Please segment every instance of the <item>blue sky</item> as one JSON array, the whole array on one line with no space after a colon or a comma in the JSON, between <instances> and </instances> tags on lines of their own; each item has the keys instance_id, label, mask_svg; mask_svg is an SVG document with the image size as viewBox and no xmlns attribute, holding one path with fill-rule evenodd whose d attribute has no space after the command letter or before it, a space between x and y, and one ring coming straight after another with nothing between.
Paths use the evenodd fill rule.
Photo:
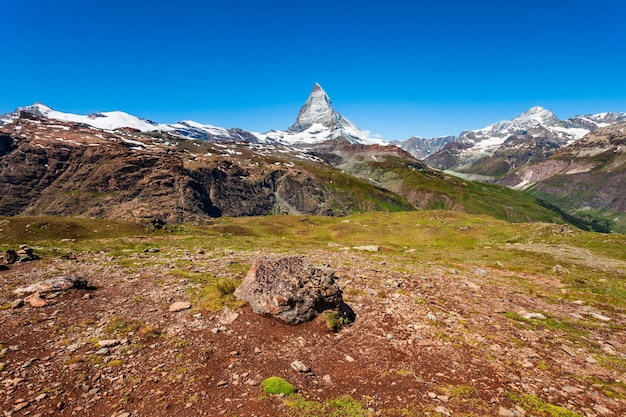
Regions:
<instances>
[{"instance_id":1,"label":"blue sky","mask_svg":"<svg viewBox=\"0 0 626 417\"><path fill-rule=\"evenodd\" d=\"M511 117L537 104L554 111L560 118L604 111L626 111L626 4L623 0L587 1L394 1L227 1L52 1L7 1L2 6L0 81L0 114L39 101L61 111L85 114L97 111L121 110L160 122L174 122L184 119L220 126L259 131L289 128L316 81L328 92L336 109L359 126L389 139L403 139L415 134L427 137L457 133Z\"/></svg>"}]
</instances>

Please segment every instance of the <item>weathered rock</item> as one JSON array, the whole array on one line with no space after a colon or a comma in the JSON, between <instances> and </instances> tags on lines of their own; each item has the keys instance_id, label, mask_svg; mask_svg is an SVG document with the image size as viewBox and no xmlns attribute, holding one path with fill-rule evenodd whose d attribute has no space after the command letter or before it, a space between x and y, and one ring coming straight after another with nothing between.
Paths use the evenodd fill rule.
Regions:
<instances>
[{"instance_id":1,"label":"weathered rock","mask_svg":"<svg viewBox=\"0 0 626 417\"><path fill-rule=\"evenodd\" d=\"M292 369L298 372L309 372L311 368L299 360L294 360L290 365Z\"/></svg>"},{"instance_id":2,"label":"weathered rock","mask_svg":"<svg viewBox=\"0 0 626 417\"><path fill-rule=\"evenodd\" d=\"M43 307L47 305L48 304L45 300L41 298L39 293L35 292L24 299L24 303L25 302L29 303L32 307Z\"/></svg>"},{"instance_id":3,"label":"weathered rock","mask_svg":"<svg viewBox=\"0 0 626 417\"><path fill-rule=\"evenodd\" d=\"M87 281L83 278L79 277L61 277L59 278L54 278L39 282L26 287L21 287L14 290L14 293L19 294L27 294L36 292L40 294L49 292L62 291L73 289L87 289L88 287Z\"/></svg>"},{"instance_id":4,"label":"weathered rock","mask_svg":"<svg viewBox=\"0 0 626 417\"><path fill-rule=\"evenodd\" d=\"M22 307L24 304L24 300L22 299L17 299L11 302L11 308L13 308L13 309Z\"/></svg>"},{"instance_id":5,"label":"weathered rock","mask_svg":"<svg viewBox=\"0 0 626 417\"><path fill-rule=\"evenodd\" d=\"M320 313L327 310L331 310L344 316L350 310L343 302L342 293L331 270L324 268L316 268L301 257L285 257L276 259L265 257L260 257L254 262L243 282L234 292L237 297L246 301L250 304L254 312L258 314L266 314L289 323L298 324L314 319Z\"/></svg>"},{"instance_id":6,"label":"weathered rock","mask_svg":"<svg viewBox=\"0 0 626 417\"><path fill-rule=\"evenodd\" d=\"M169 306L169 311L172 312L177 312L189 309L193 306L190 302L182 301L177 301L179 302L175 302Z\"/></svg>"},{"instance_id":7,"label":"weathered rock","mask_svg":"<svg viewBox=\"0 0 626 417\"><path fill-rule=\"evenodd\" d=\"M7 264L10 264L15 263L18 259L18 255L16 251L12 249L8 249L5 253L4 255L4 259Z\"/></svg>"},{"instance_id":8,"label":"weathered rock","mask_svg":"<svg viewBox=\"0 0 626 417\"><path fill-rule=\"evenodd\" d=\"M361 246L353 246L353 249L356 250L374 252L378 252L379 250L379 246L375 245L363 245Z\"/></svg>"}]
</instances>

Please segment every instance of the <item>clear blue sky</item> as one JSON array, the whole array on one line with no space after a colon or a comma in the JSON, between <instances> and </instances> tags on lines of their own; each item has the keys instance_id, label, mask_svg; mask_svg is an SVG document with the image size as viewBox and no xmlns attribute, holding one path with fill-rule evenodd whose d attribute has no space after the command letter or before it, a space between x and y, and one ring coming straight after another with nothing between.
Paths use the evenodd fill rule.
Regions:
<instances>
[{"instance_id":1,"label":"clear blue sky","mask_svg":"<svg viewBox=\"0 0 626 417\"><path fill-rule=\"evenodd\" d=\"M0 114L39 101L61 111L85 114L95 111L121 110L160 122L173 122L185 119L226 127L239 127L257 132L290 127L316 81L328 92L336 109L359 126L390 139L403 139L413 135L430 136L454 134L512 117L536 104L552 110L561 118L604 111L626 111L626 3L622 0L595 2L571 0L487 1L337 1L166 1L5 0L1 6L0 45Z\"/></svg>"}]
</instances>

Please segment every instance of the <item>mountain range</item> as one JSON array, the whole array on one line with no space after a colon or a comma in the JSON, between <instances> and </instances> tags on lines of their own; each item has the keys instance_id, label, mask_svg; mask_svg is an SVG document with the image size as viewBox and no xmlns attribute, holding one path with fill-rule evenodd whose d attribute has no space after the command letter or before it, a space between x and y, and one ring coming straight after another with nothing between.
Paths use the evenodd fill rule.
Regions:
<instances>
[{"instance_id":1,"label":"mountain range","mask_svg":"<svg viewBox=\"0 0 626 417\"><path fill-rule=\"evenodd\" d=\"M597 157L605 151L623 156L622 136L626 113L605 113L572 117L563 121L546 109L536 106L508 121L497 122L479 130L467 130L458 135L431 139L415 137L393 144L375 138L335 110L329 97L317 83L290 128L262 133L217 127L188 120L164 125L119 111L80 115L58 112L39 102L0 117L0 179L4 183L0 200L0 214L40 213L142 218L158 215L152 206L156 201L169 212L163 217L175 221L227 215L249 215L277 213L345 214L354 210L443 208L486 213L514 221L568 217L585 219L581 224L603 231L626 229L621 188L622 158ZM587 173L586 186L593 188L595 183L604 183L605 195L599 199L582 198L578 204L571 204L569 187L546 185L559 176L580 174ZM533 198L539 196L544 207L530 216L525 210L506 209L508 198L528 207ZM565 170L563 163L571 163L582 155L587 155L584 168ZM468 181L477 179L524 191L528 198L500 187ZM559 169L546 169L554 158L560 158ZM172 185L179 200L164 197ZM593 142L595 151L575 150ZM548 215L544 208L558 212ZM166 183L166 189L155 191ZM51 174L51 161L56 168Z\"/></svg>"}]
</instances>

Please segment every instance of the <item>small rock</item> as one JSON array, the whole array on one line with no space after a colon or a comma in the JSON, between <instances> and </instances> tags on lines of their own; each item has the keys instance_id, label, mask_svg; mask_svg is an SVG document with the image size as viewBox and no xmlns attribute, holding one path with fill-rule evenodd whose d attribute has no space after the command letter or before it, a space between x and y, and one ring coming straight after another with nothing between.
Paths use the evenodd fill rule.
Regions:
<instances>
[{"instance_id":1,"label":"small rock","mask_svg":"<svg viewBox=\"0 0 626 417\"><path fill-rule=\"evenodd\" d=\"M255 347L254 349L254 353L258 353L256 354L262 353L262 351L259 347Z\"/></svg>"},{"instance_id":2,"label":"small rock","mask_svg":"<svg viewBox=\"0 0 626 417\"><path fill-rule=\"evenodd\" d=\"M467 286L471 289L476 290L480 290L482 287L472 282L468 281L466 281L465 284Z\"/></svg>"},{"instance_id":3,"label":"small rock","mask_svg":"<svg viewBox=\"0 0 626 417\"><path fill-rule=\"evenodd\" d=\"M568 269L562 266L557 264L552 267L552 272L558 274L569 274L570 272Z\"/></svg>"},{"instance_id":4,"label":"small rock","mask_svg":"<svg viewBox=\"0 0 626 417\"><path fill-rule=\"evenodd\" d=\"M193 306L190 302L182 301L177 301L179 302L175 302L169 306L169 311L172 312L177 312L189 309Z\"/></svg>"},{"instance_id":5,"label":"small rock","mask_svg":"<svg viewBox=\"0 0 626 417\"><path fill-rule=\"evenodd\" d=\"M451 414L450 410L449 410L445 407L441 406L437 406L434 411L437 413L444 414L442 415L450 416Z\"/></svg>"},{"instance_id":6,"label":"small rock","mask_svg":"<svg viewBox=\"0 0 626 417\"><path fill-rule=\"evenodd\" d=\"M474 271L474 273L480 276L486 276L488 275L487 271L481 268L477 267L475 267L473 271Z\"/></svg>"},{"instance_id":7,"label":"small rock","mask_svg":"<svg viewBox=\"0 0 626 417\"><path fill-rule=\"evenodd\" d=\"M82 298L85 299L91 299L92 297L90 293L85 293L87 294L84 294Z\"/></svg>"},{"instance_id":8,"label":"small rock","mask_svg":"<svg viewBox=\"0 0 626 417\"><path fill-rule=\"evenodd\" d=\"M122 412L121 413L116 415L115 417L130 417L131 413L129 412L124 411Z\"/></svg>"},{"instance_id":9,"label":"small rock","mask_svg":"<svg viewBox=\"0 0 626 417\"><path fill-rule=\"evenodd\" d=\"M47 397L47 393L41 393L43 394L39 394L36 398L35 396L35 401L40 401L46 398Z\"/></svg>"},{"instance_id":10,"label":"small rock","mask_svg":"<svg viewBox=\"0 0 626 417\"><path fill-rule=\"evenodd\" d=\"M348 355L346 355L345 358L346 361L349 362L354 362L355 360L352 356Z\"/></svg>"},{"instance_id":11,"label":"small rock","mask_svg":"<svg viewBox=\"0 0 626 417\"><path fill-rule=\"evenodd\" d=\"M523 317L528 320L531 319L545 320L547 318L541 313L536 313L531 312L523 314Z\"/></svg>"},{"instance_id":12,"label":"small rock","mask_svg":"<svg viewBox=\"0 0 626 417\"><path fill-rule=\"evenodd\" d=\"M608 415L612 414L611 410L610 410L603 406L599 405L595 405L594 408L594 410L602 415Z\"/></svg>"},{"instance_id":13,"label":"small rock","mask_svg":"<svg viewBox=\"0 0 626 417\"><path fill-rule=\"evenodd\" d=\"M427 319L431 321L437 321L437 318L435 314L431 312L428 312L426 316Z\"/></svg>"},{"instance_id":14,"label":"small rock","mask_svg":"<svg viewBox=\"0 0 626 417\"><path fill-rule=\"evenodd\" d=\"M589 312L588 315L598 320L606 322L611 321L611 318L608 317L598 313L593 312Z\"/></svg>"},{"instance_id":15,"label":"small rock","mask_svg":"<svg viewBox=\"0 0 626 417\"><path fill-rule=\"evenodd\" d=\"M502 407L499 408L499 414L497 414L501 417L516 417L515 412L509 409Z\"/></svg>"},{"instance_id":16,"label":"small rock","mask_svg":"<svg viewBox=\"0 0 626 417\"><path fill-rule=\"evenodd\" d=\"M24 300L22 299L17 299L12 302L11 303L11 308L14 309L22 307L24 304Z\"/></svg>"},{"instance_id":17,"label":"small rock","mask_svg":"<svg viewBox=\"0 0 626 417\"><path fill-rule=\"evenodd\" d=\"M561 349L570 356L575 357L576 355L576 353L574 349L566 345L561 345Z\"/></svg>"},{"instance_id":18,"label":"small rock","mask_svg":"<svg viewBox=\"0 0 626 417\"><path fill-rule=\"evenodd\" d=\"M16 412L21 410L29 406L30 404L27 402L20 402L15 405L13 411Z\"/></svg>"},{"instance_id":19,"label":"small rock","mask_svg":"<svg viewBox=\"0 0 626 417\"><path fill-rule=\"evenodd\" d=\"M24 299L24 301L29 303L32 307L38 308L46 306L48 304L45 300L41 298L38 292L35 292Z\"/></svg>"},{"instance_id":20,"label":"small rock","mask_svg":"<svg viewBox=\"0 0 626 417\"><path fill-rule=\"evenodd\" d=\"M109 349L105 347L100 349L95 352L98 355L108 355L109 353Z\"/></svg>"},{"instance_id":21,"label":"small rock","mask_svg":"<svg viewBox=\"0 0 626 417\"><path fill-rule=\"evenodd\" d=\"M596 364L597 362L597 360L592 356L587 356L585 359L586 362L592 364Z\"/></svg>"},{"instance_id":22,"label":"small rock","mask_svg":"<svg viewBox=\"0 0 626 417\"><path fill-rule=\"evenodd\" d=\"M580 388L572 386L565 386L561 388L562 391L567 393L570 394L578 394L583 392L584 390Z\"/></svg>"},{"instance_id":23,"label":"small rock","mask_svg":"<svg viewBox=\"0 0 626 417\"><path fill-rule=\"evenodd\" d=\"M99 347L103 348L107 347L111 347L115 346L119 344L119 342L118 340L108 339L106 340L102 340L98 341L98 343Z\"/></svg>"},{"instance_id":24,"label":"small rock","mask_svg":"<svg viewBox=\"0 0 626 417\"><path fill-rule=\"evenodd\" d=\"M322 379L325 383L330 384L331 382L331 376L327 374L323 376Z\"/></svg>"},{"instance_id":25,"label":"small rock","mask_svg":"<svg viewBox=\"0 0 626 417\"><path fill-rule=\"evenodd\" d=\"M363 245L361 246L353 246L352 249L356 250L374 252L378 252L379 250L379 246L375 245Z\"/></svg>"},{"instance_id":26,"label":"small rock","mask_svg":"<svg viewBox=\"0 0 626 417\"><path fill-rule=\"evenodd\" d=\"M292 369L298 372L308 372L312 369L306 365L302 362L298 360L294 360L290 365Z\"/></svg>"},{"instance_id":27,"label":"small rock","mask_svg":"<svg viewBox=\"0 0 626 417\"><path fill-rule=\"evenodd\" d=\"M224 380L220 380L216 385L218 387L223 387L228 386L228 382Z\"/></svg>"}]
</instances>

